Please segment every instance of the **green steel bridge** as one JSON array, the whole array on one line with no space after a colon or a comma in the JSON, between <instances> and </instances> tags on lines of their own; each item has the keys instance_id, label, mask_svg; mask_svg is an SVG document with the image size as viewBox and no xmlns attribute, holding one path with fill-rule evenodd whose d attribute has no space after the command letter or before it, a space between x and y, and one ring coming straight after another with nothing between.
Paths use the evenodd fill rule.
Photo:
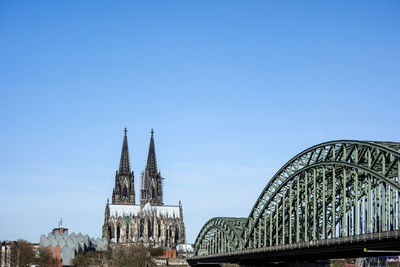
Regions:
<instances>
[{"instance_id":1,"label":"green steel bridge","mask_svg":"<svg viewBox=\"0 0 400 267\"><path fill-rule=\"evenodd\" d=\"M247 218L215 217L206 222L198 235L194 245L194 256L187 261L192 265L229 262L242 264L247 263L254 265L270 261L291 261L313 259L322 259L350 257L363 257L376 254L400 254L400 225L400 180L400 143L367 141L341 140L323 143L304 150L286 163L270 180L259 196Z\"/></svg>"}]
</instances>

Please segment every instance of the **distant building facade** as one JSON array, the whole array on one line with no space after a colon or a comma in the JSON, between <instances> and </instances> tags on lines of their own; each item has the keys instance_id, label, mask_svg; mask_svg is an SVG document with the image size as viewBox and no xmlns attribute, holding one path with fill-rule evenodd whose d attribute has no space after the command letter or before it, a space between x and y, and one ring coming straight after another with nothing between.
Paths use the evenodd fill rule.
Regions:
<instances>
[{"instance_id":1,"label":"distant building facade","mask_svg":"<svg viewBox=\"0 0 400 267\"><path fill-rule=\"evenodd\" d=\"M11 259L13 250L17 248L17 242L15 241L2 241L0 245L0 267L11 267L12 260Z\"/></svg>"},{"instance_id":2,"label":"distant building facade","mask_svg":"<svg viewBox=\"0 0 400 267\"><path fill-rule=\"evenodd\" d=\"M55 263L53 266L61 267L62 266L69 266L73 265L72 261L77 253L91 251L93 250L98 251L106 251L108 248L108 242L105 238L101 239L97 238L98 239L91 238L87 235L84 235L80 233L76 234L74 233L68 234L68 229L63 227L61 223L58 228L54 228L47 236L41 234L39 247L42 249L47 249L55 259Z\"/></svg>"},{"instance_id":3,"label":"distant building facade","mask_svg":"<svg viewBox=\"0 0 400 267\"><path fill-rule=\"evenodd\" d=\"M154 133L152 129L151 134L148 156L146 165L141 177L140 204L135 205L134 174L131 168L128 147L127 134L127 130L125 129L119 168L115 176L115 184L112 192L112 204L107 200L105 211L104 223L102 231L105 238L112 243L138 243L149 244L167 247L173 247L179 244L183 244L186 240L182 206L179 201L179 205L164 205L162 179L161 175L157 168L157 164L154 141Z\"/></svg>"}]
</instances>

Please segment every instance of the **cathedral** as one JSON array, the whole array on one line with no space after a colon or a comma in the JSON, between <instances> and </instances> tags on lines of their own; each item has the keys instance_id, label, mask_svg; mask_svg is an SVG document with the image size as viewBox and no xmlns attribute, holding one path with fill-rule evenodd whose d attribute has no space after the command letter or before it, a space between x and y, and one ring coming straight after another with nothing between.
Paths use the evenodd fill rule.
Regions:
<instances>
[{"instance_id":1,"label":"cathedral","mask_svg":"<svg viewBox=\"0 0 400 267\"><path fill-rule=\"evenodd\" d=\"M141 175L140 202L137 206L135 202L134 173L131 169L128 147L127 132L125 128L119 168L116 172L111 204L107 201L105 211L104 224L102 230L102 234L110 243L139 243L167 247L174 247L178 244L184 244L186 240L185 235L185 229L183 221L183 212L181 203L178 205L164 205L163 198L163 187L161 175L157 168L157 164L154 141L154 133L151 129L151 135L148 155L146 165Z\"/></svg>"}]
</instances>

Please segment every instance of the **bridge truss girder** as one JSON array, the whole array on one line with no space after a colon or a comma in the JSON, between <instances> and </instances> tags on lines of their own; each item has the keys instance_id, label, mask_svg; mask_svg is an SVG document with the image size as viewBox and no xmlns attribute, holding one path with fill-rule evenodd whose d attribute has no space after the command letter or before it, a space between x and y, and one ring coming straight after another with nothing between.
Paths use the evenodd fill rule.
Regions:
<instances>
[{"instance_id":1,"label":"bridge truss girder","mask_svg":"<svg viewBox=\"0 0 400 267\"><path fill-rule=\"evenodd\" d=\"M243 247L242 240L240 235L240 231L243 227L246 220L246 218L218 217L211 219L204 225L199 234L196 240L195 244L194 251L196 255L206 255L222 253L231 252Z\"/></svg>"},{"instance_id":2,"label":"bridge truss girder","mask_svg":"<svg viewBox=\"0 0 400 267\"><path fill-rule=\"evenodd\" d=\"M236 229L240 237L235 236L235 242L230 242L229 251L232 251L232 244L237 246L233 250L240 250L303 242L394 230L399 229L400 215L400 185L399 181L400 173L400 143L349 141L344 140L323 143L305 150L294 157L277 172L264 189L255 204L247 219L240 221L243 225L242 230ZM203 227L195 243L195 256L200 251L196 249L206 236L208 241L217 244L223 244L219 237L224 238L230 234L225 228L211 227L212 219ZM227 252L226 248L202 250L206 255ZM211 237L216 238L214 242ZM210 233L203 232L210 230Z\"/></svg>"}]
</instances>

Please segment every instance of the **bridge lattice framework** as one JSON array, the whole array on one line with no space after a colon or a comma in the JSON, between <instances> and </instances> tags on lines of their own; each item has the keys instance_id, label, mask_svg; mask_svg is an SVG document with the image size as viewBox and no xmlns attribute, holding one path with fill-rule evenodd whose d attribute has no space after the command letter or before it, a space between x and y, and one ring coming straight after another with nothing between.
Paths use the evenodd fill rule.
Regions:
<instances>
[{"instance_id":1,"label":"bridge lattice framework","mask_svg":"<svg viewBox=\"0 0 400 267\"><path fill-rule=\"evenodd\" d=\"M297 155L287 162L270 180L258 198L247 218L230 218L220 217L211 219L204 225L199 234L194 245L196 256L212 255L229 252L322 240L385 232L399 229L400 211L400 143L367 141L342 140L323 143L307 149Z\"/></svg>"}]
</instances>

